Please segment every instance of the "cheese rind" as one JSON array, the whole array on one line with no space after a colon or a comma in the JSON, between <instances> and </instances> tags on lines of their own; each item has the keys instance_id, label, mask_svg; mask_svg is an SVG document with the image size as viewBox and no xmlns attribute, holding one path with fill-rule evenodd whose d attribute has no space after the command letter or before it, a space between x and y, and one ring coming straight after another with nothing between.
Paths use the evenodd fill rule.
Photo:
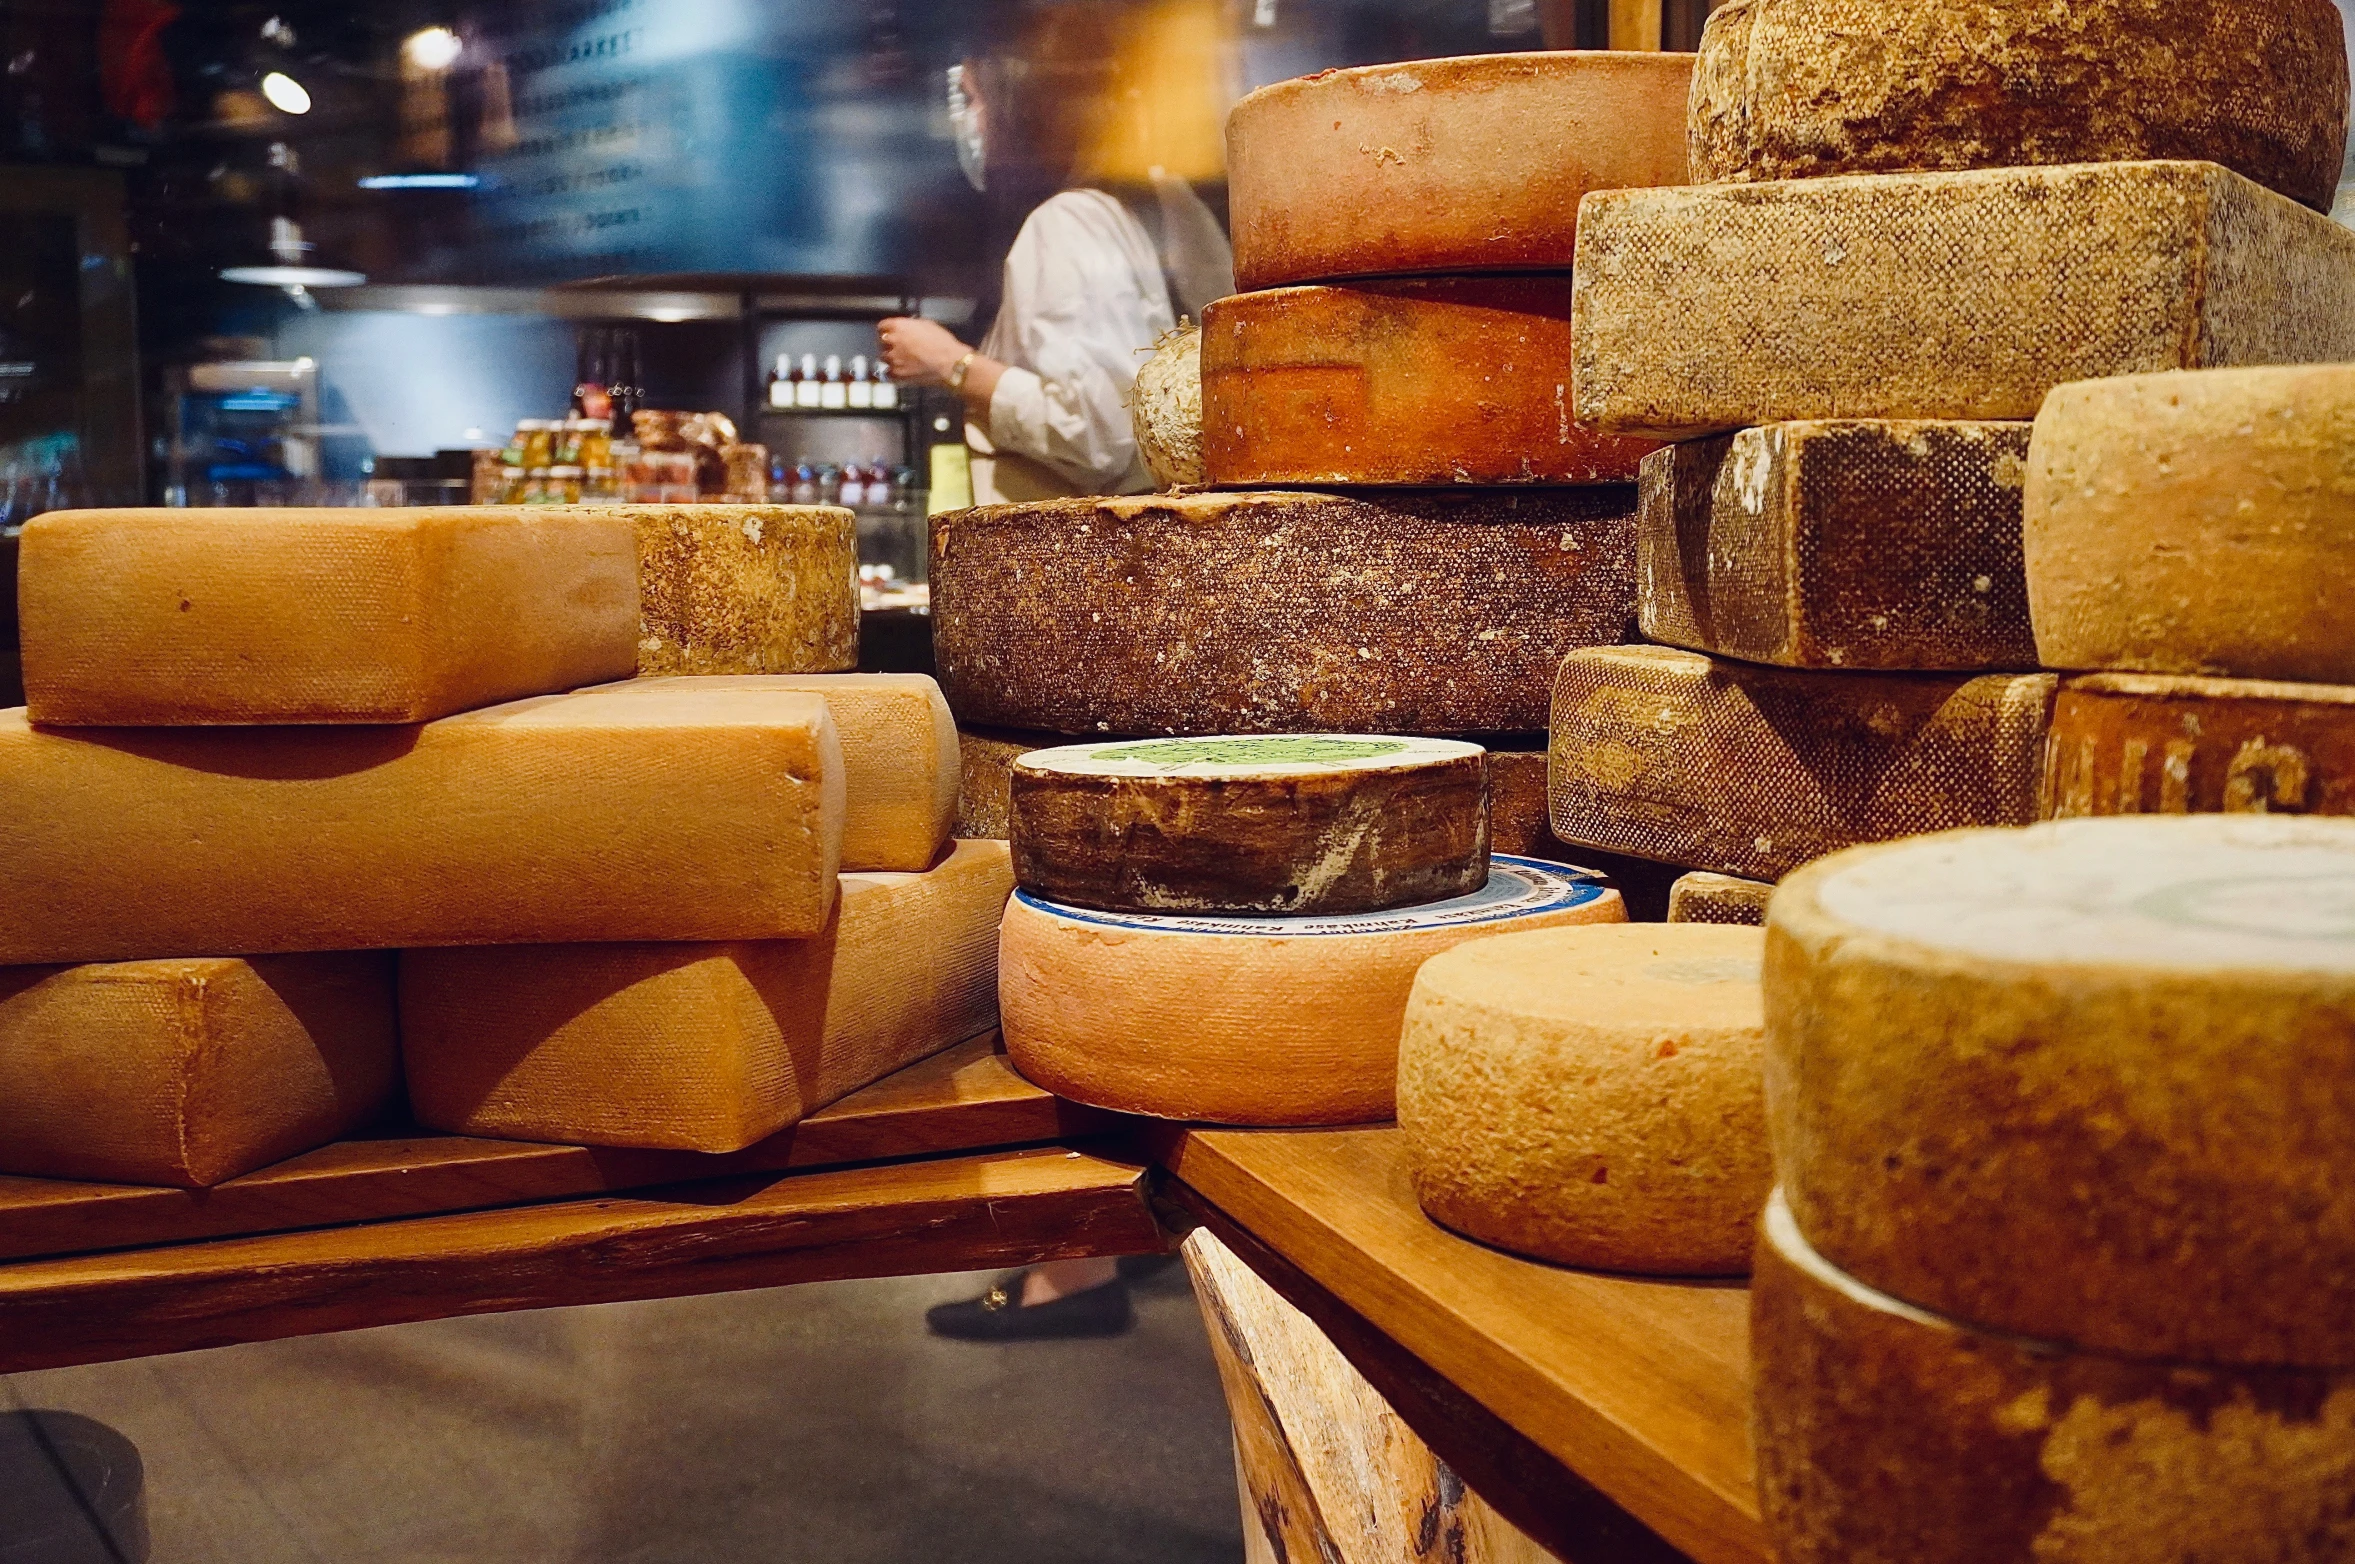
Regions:
<instances>
[{"instance_id":1,"label":"cheese rind","mask_svg":"<svg viewBox=\"0 0 2355 1564\"><path fill-rule=\"evenodd\" d=\"M1185 735L1317 731L1444 735L1536 732L1545 726L1545 681L1565 650L1620 640L1633 616L1632 488L1345 496L1294 492L1064 500L945 513L932 519L932 614L939 679L961 724L1078 735Z\"/></svg>"},{"instance_id":2,"label":"cheese rind","mask_svg":"<svg viewBox=\"0 0 2355 1564\"><path fill-rule=\"evenodd\" d=\"M827 673L857 667L859 616L856 513L839 506L761 505L635 505L617 508L637 530L642 598L637 671L650 675Z\"/></svg>"},{"instance_id":3,"label":"cheese rind","mask_svg":"<svg viewBox=\"0 0 2355 1564\"><path fill-rule=\"evenodd\" d=\"M1127 397L1139 451L1162 491L1206 482L1202 456L1201 328L1184 321L1161 338L1139 372Z\"/></svg>"},{"instance_id":4,"label":"cheese rind","mask_svg":"<svg viewBox=\"0 0 2355 1564\"><path fill-rule=\"evenodd\" d=\"M2128 377L2058 386L2039 415L2027 475L2025 545L2037 650L2048 667L2355 684L2355 646L2337 586L2355 566L2355 472L2345 455L2355 443L2355 365L2339 364Z\"/></svg>"},{"instance_id":5,"label":"cheese rind","mask_svg":"<svg viewBox=\"0 0 2355 1564\"><path fill-rule=\"evenodd\" d=\"M1227 119L1228 173L1237 285L1246 291L1354 276L1569 268L1579 199L1589 190L1684 183L1686 106L1693 61L1687 55L1557 51L1428 60L1322 72L1259 89L1237 103Z\"/></svg>"},{"instance_id":6,"label":"cheese rind","mask_svg":"<svg viewBox=\"0 0 2355 1564\"><path fill-rule=\"evenodd\" d=\"M1505 935L1456 948L1426 961L1416 977L1399 1044L1398 1113L1417 1199L1435 1221L1501 1248L1573 1265L1661 1274L1734 1275L1747 1271L1757 1217L1771 1183L1761 1077L1760 934L1749 929L1624 925Z\"/></svg>"},{"instance_id":7,"label":"cheese rind","mask_svg":"<svg viewBox=\"0 0 2355 1564\"><path fill-rule=\"evenodd\" d=\"M135 959L171 951L352 950L416 945L801 936L821 930L832 906L844 815L842 750L823 700L808 694L721 688L687 680L631 684L501 705L410 728L56 730L30 727L21 712L0 713L0 862L8 863L13 895L0 899L0 963Z\"/></svg>"},{"instance_id":8,"label":"cheese rind","mask_svg":"<svg viewBox=\"0 0 2355 1564\"><path fill-rule=\"evenodd\" d=\"M1582 206L1572 327L1575 418L1598 431L1671 440L1786 420L1836 418L2029 419L2055 385L2095 377L2167 370L2355 359L2355 233L2211 163L2143 162L1941 173L1873 175L1591 194Z\"/></svg>"},{"instance_id":9,"label":"cheese rind","mask_svg":"<svg viewBox=\"0 0 2355 1564\"><path fill-rule=\"evenodd\" d=\"M1268 290L1220 298L1205 309L1201 358L1204 470L1210 483L1230 487L1288 484L1414 485L1630 482L1651 445L1582 428L1570 414L1571 286L1566 275L1423 277Z\"/></svg>"},{"instance_id":10,"label":"cheese rind","mask_svg":"<svg viewBox=\"0 0 2355 1564\"><path fill-rule=\"evenodd\" d=\"M1692 178L1697 182L2163 159L2215 162L2321 212L2331 210L2347 130L2348 68L2340 16L2326 0L2212 0L2193 6L2150 0L2086 0L2063 7L1998 0L1923 5L1900 0L1733 0L1714 11L1703 29L1691 103Z\"/></svg>"},{"instance_id":11,"label":"cheese rind","mask_svg":"<svg viewBox=\"0 0 2355 1564\"><path fill-rule=\"evenodd\" d=\"M1643 462L1638 530L1638 606L1642 634L1657 642L1779 666L1890 670L2030 669L2037 666L2021 552L2021 497L2031 425L2019 422L1842 420L1783 423L1666 447Z\"/></svg>"},{"instance_id":12,"label":"cheese rind","mask_svg":"<svg viewBox=\"0 0 2355 1564\"><path fill-rule=\"evenodd\" d=\"M959 727L960 777L955 834L959 839L1010 839L1010 812L1011 766L1015 758L1034 749L1051 747L1063 741L1059 736L1023 734Z\"/></svg>"},{"instance_id":13,"label":"cheese rind","mask_svg":"<svg viewBox=\"0 0 2355 1564\"><path fill-rule=\"evenodd\" d=\"M1965 831L1861 850L1806 868L1779 887L1767 925L1768 1103L1778 1170L1801 1232L1842 1270L1913 1303L1999 1330L2151 1359L2355 1366L2355 1201L2343 1174L2355 1154L2355 955L2345 911L2355 880L2355 821L2202 815L2198 818L2072 820L2019 831ZM2067 1263L2015 1263L2006 1256L2067 1257Z\"/></svg>"},{"instance_id":14,"label":"cheese rind","mask_svg":"<svg viewBox=\"0 0 2355 1564\"><path fill-rule=\"evenodd\" d=\"M1008 905L1001 933L999 991L1008 1055L1024 1076L1060 1095L1119 1112L1250 1125L1346 1124L1386 1119L1393 1113L1400 1028L1415 972L1427 958L1463 942L1521 929L1624 920L1618 894L1583 872L1499 855L1487 886L1470 896L1419 908L1309 919L1188 917L1096 912L1053 905L1019 891Z\"/></svg>"},{"instance_id":15,"label":"cheese rind","mask_svg":"<svg viewBox=\"0 0 2355 1564\"><path fill-rule=\"evenodd\" d=\"M1666 922L1760 927L1765 921L1768 903L1775 888L1772 884L1698 870L1678 878L1670 888Z\"/></svg>"},{"instance_id":16,"label":"cheese rind","mask_svg":"<svg viewBox=\"0 0 2355 1564\"><path fill-rule=\"evenodd\" d=\"M965 842L927 873L845 873L836 917L809 939L665 944L619 943L404 951L400 961L403 1052L412 1106L420 1122L455 1133L564 1143L727 1152L749 1145L899 1068L988 1029L995 1022L996 928L1013 879L1003 843Z\"/></svg>"},{"instance_id":17,"label":"cheese rind","mask_svg":"<svg viewBox=\"0 0 2355 1564\"><path fill-rule=\"evenodd\" d=\"M2106 674L2064 679L2056 701L2045 769L2042 818L2203 813L2355 815L2355 687L2137 674Z\"/></svg>"},{"instance_id":18,"label":"cheese rind","mask_svg":"<svg viewBox=\"0 0 2355 1564\"><path fill-rule=\"evenodd\" d=\"M235 959L203 957L0 970L0 1172L200 1189L328 1142L371 1120L388 1105L398 1073L391 958L375 954L332 953Z\"/></svg>"},{"instance_id":19,"label":"cheese rind","mask_svg":"<svg viewBox=\"0 0 2355 1564\"><path fill-rule=\"evenodd\" d=\"M1966 1325L1910 1306L1837 1269L1807 1244L1778 1197L1769 1203L1750 1290L1753 1429L1761 1507L1774 1554L1786 1564L1986 1564L1993 1560L2118 1561L2175 1558L2274 1564L2322 1564L2343 1557L2355 1482L2355 1377L2344 1370L2205 1366L2095 1355ZM2020 1247L1986 1255L1992 1264L2055 1269L2059 1258Z\"/></svg>"},{"instance_id":20,"label":"cheese rind","mask_svg":"<svg viewBox=\"0 0 2355 1564\"><path fill-rule=\"evenodd\" d=\"M67 510L34 517L22 534L18 589L26 701L33 720L54 725L403 724L630 675L639 605L635 542L625 521L598 513L524 508Z\"/></svg>"},{"instance_id":21,"label":"cheese rind","mask_svg":"<svg viewBox=\"0 0 2355 1564\"><path fill-rule=\"evenodd\" d=\"M1565 842L1758 880L1774 880L1808 860L1860 843L1968 825L2026 824L2035 818L2048 719L2057 680L2049 675L1868 674L1760 667L1663 647L1623 646L1577 652L1564 659L1555 682L1549 793L1553 832Z\"/></svg>"}]
</instances>

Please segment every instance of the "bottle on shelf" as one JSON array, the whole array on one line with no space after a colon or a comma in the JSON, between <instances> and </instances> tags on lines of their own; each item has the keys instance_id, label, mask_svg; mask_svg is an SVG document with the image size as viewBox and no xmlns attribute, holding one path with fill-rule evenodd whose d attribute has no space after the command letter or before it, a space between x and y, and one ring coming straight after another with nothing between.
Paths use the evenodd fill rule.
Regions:
<instances>
[{"instance_id":1,"label":"bottle on shelf","mask_svg":"<svg viewBox=\"0 0 2355 1564\"><path fill-rule=\"evenodd\" d=\"M821 390L821 407L830 410L839 410L847 407L847 386L844 380L842 361L839 356L829 355L824 362L823 379Z\"/></svg>"},{"instance_id":2,"label":"bottle on shelf","mask_svg":"<svg viewBox=\"0 0 2355 1564\"><path fill-rule=\"evenodd\" d=\"M873 408L874 387L870 378L869 361L865 355L861 354L851 358L847 392L849 408L864 410Z\"/></svg>"},{"instance_id":3,"label":"bottle on shelf","mask_svg":"<svg viewBox=\"0 0 2355 1564\"><path fill-rule=\"evenodd\" d=\"M817 470L805 458L796 465L791 493L791 502L797 504L816 504L819 499Z\"/></svg>"},{"instance_id":4,"label":"bottle on shelf","mask_svg":"<svg viewBox=\"0 0 2355 1564\"><path fill-rule=\"evenodd\" d=\"M871 392L872 407L878 410L896 409L899 404L898 388L891 376L887 365L879 360L874 367L874 381Z\"/></svg>"},{"instance_id":5,"label":"bottle on shelf","mask_svg":"<svg viewBox=\"0 0 2355 1564\"><path fill-rule=\"evenodd\" d=\"M767 380L767 402L771 408L789 408L795 406L800 377L789 353L778 354L775 366Z\"/></svg>"},{"instance_id":6,"label":"bottle on shelf","mask_svg":"<svg viewBox=\"0 0 2355 1564\"><path fill-rule=\"evenodd\" d=\"M794 406L801 408L814 408L820 406L821 386L816 355L806 353L801 357Z\"/></svg>"}]
</instances>

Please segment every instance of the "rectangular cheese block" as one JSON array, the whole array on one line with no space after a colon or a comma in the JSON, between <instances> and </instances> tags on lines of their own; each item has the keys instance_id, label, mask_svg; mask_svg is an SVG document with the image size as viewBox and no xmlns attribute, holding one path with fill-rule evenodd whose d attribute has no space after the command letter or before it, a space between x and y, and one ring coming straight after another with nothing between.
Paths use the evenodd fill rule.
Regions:
<instances>
[{"instance_id":1,"label":"rectangular cheese block","mask_svg":"<svg viewBox=\"0 0 2355 1564\"><path fill-rule=\"evenodd\" d=\"M326 1143L370 1121L387 1107L398 1075L392 956L378 952L173 959L0 970L0 1173L201 1188Z\"/></svg>"},{"instance_id":2,"label":"rectangular cheese block","mask_svg":"<svg viewBox=\"0 0 2355 1564\"><path fill-rule=\"evenodd\" d=\"M2022 489L2032 424L2019 422L1882 420L1785 422L1665 447L1643 463L1638 531L1638 606L1642 634L1655 642L1780 666L1888 670L2032 669L2038 666L2022 559Z\"/></svg>"},{"instance_id":3,"label":"rectangular cheese block","mask_svg":"<svg viewBox=\"0 0 2355 1564\"><path fill-rule=\"evenodd\" d=\"M813 695L656 682L520 701L408 728L46 729L0 712L0 862L7 865L9 895L0 898L0 963L132 959L192 951L234 953L588 940L796 937L823 929L833 900L844 809L842 750L824 702Z\"/></svg>"},{"instance_id":4,"label":"rectangular cheese block","mask_svg":"<svg viewBox=\"0 0 2355 1564\"><path fill-rule=\"evenodd\" d=\"M2042 754L2057 679L2043 674L1977 676L1832 672L1761 667L1653 645L1572 652L1561 665L1553 691L1549 801L1553 830L1563 841L1756 880L1772 880L1813 859L1855 844L1960 827L2027 824L2036 818Z\"/></svg>"},{"instance_id":5,"label":"rectangular cheese block","mask_svg":"<svg viewBox=\"0 0 2355 1564\"><path fill-rule=\"evenodd\" d=\"M2055 703L2042 809L2045 819L2098 815L2225 813L2355 814L2355 687L2144 674L2103 674L2066 679Z\"/></svg>"},{"instance_id":6,"label":"rectangular cheese block","mask_svg":"<svg viewBox=\"0 0 2355 1564\"><path fill-rule=\"evenodd\" d=\"M2355 359L2355 232L2212 163L2143 162L1814 178L1750 184L1594 192L1580 206L1573 316L1574 418L1601 431L1676 439L1796 418L2030 419L2057 383L2144 371Z\"/></svg>"},{"instance_id":7,"label":"rectangular cheese block","mask_svg":"<svg viewBox=\"0 0 2355 1564\"><path fill-rule=\"evenodd\" d=\"M638 533L642 622L637 665L642 674L781 674L851 670L858 664L859 614L856 513L839 506L778 505L639 505L620 508Z\"/></svg>"},{"instance_id":8,"label":"rectangular cheese block","mask_svg":"<svg viewBox=\"0 0 2355 1564\"><path fill-rule=\"evenodd\" d=\"M635 533L625 518L593 511L491 508L176 509L51 512L29 522L21 542L19 598L26 701L34 722L80 725L411 723L508 700L627 676L635 670L639 604Z\"/></svg>"},{"instance_id":9,"label":"rectangular cheese block","mask_svg":"<svg viewBox=\"0 0 2355 1564\"><path fill-rule=\"evenodd\" d=\"M985 1030L995 1023L997 925L1014 882L1006 843L968 841L926 874L845 874L837 915L817 939L683 944L594 944L408 951L401 958L401 1013L405 1065L413 1110L421 1122L448 1131L501 1138L718 1152L738 1150L902 1066Z\"/></svg>"},{"instance_id":10,"label":"rectangular cheese block","mask_svg":"<svg viewBox=\"0 0 2355 1564\"><path fill-rule=\"evenodd\" d=\"M1680 876L1670 888L1666 921L1673 923L1701 923L1743 926L1761 926L1764 922L1774 885L1700 870Z\"/></svg>"}]
</instances>

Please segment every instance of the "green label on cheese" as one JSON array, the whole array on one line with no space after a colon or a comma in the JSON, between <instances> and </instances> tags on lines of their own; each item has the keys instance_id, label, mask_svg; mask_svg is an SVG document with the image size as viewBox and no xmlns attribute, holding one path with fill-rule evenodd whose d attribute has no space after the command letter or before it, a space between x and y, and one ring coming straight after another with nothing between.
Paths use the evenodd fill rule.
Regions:
<instances>
[{"instance_id":1,"label":"green label on cheese","mask_svg":"<svg viewBox=\"0 0 2355 1564\"><path fill-rule=\"evenodd\" d=\"M1307 735L1281 735L1175 739L1146 741L1090 751L1088 758L1097 761L1130 761L1174 767L1191 764L1254 766L1351 762L1402 753L1410 747L1399 740Z\"/></svg>"}]
</instances>

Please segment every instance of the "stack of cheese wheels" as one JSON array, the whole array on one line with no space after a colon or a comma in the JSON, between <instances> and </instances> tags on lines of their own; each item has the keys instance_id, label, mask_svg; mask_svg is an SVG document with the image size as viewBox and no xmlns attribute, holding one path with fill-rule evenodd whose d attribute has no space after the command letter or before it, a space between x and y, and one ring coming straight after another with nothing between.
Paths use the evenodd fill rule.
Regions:
<instances>
[{"instance_id":1,"label":"stack of cheese wheels","mask_svg":"<svg viewBox=\"0 0 2355 1564\"><path fill-rule=\"evenodd\" d=\"M1781 1189L1760 1252L1752 1337L1762 1499L1780 1556L1794 1564L1900 1557L1932 1564L2006 1558L2339 1559L2355 1486L2355 1206L2344 1181L2355 1134L2355 821L2210 816L2073 820L2012 831L1965 831L1848 852L1801 871L1777 890L1766 931L1767 1109Z\"/></svg>"},{"instance_id":2,"label":"stack of cheese wheels","mask_svg":"<svg viewBox=\"0 0 2355 1564\"><path fill-rule=\"evenodd\" d=\"M2355 236L2327 219L2347 122L2348 69L2339 16L2328 0L2221 0L2180 8L2127 0L2041 7L2000 0L1926 7L1903 0L1733 0L1704 27L1690 104L1689 187L1594 192L1581 203L1574 271L1572 416L1600 433L1673 442L1645 459L1640 485L1638 615L1642 635L1685 654L1572 653L1555 689L1551 825L1562 840L1764 881L1846 845L1959 826L2021 824L2036 818L2055 684L2039 667L2150 665L2059 662L2022 541L2034 419L2055 387L2094 376L2355 358ZM2080 557L2088 612L2118 621L2118 576L2097 547ZM2116 551L2151 534L2087 512L2081 526ZM2172 537L2160 547L2187 579L2216 563ZM2120 492L2089 447L2084 487Z\"/></svg>"}]
</instances>

